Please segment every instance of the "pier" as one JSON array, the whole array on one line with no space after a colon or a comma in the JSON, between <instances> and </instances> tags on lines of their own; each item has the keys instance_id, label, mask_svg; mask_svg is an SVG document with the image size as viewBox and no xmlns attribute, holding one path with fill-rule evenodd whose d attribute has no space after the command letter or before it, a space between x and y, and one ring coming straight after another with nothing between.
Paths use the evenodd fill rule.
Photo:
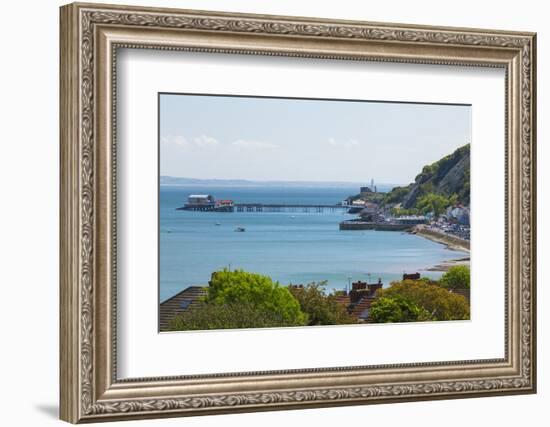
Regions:
<instances>
[{"instance_id":1,"label":"pier","mask_svg":"<svg viewBox=\"0 0 550 427\"><path fill-rule=\"evenodd\" d=\"M316 213L322 213L326 211L333 212L338 211L347 212L350 208L349 206L341 205L331 205L287 204L272 204L250 203L235 203L237 204L219 206L211 205L188 205L181 207L175 209L178 210L199 211L206 212L293 212Z\"/></svg>"},{"instance_id":2,"label":"pier","mask_svg":"<svg viewBox=\"0 0 550 427\"><path fill-rule=\"evenodd\" d=\"M348 212L352 206L345 204L293 204L284 203L280 204L266 203L236 203L232 200L216 200L214 196L207 194L189 195L187 203L183 206L175 209L180 210L210 212L303 212L307 213L312 212L316 213L340 211Z\"/></svg>"},{"instance_id":3,"label":"pier","mask_svg":"<svg viewBox=\"0 0 550 427\"><path fill-rule=\"evenodd\" d=\"M234 206L235 211L240 212L303 212L310 213L308 212L321 213L327 211L333 212L336 211L347 211L351 207L344 205L303 204L273 204L251 203L235 203Z\"/></svg>"}]
</instances>

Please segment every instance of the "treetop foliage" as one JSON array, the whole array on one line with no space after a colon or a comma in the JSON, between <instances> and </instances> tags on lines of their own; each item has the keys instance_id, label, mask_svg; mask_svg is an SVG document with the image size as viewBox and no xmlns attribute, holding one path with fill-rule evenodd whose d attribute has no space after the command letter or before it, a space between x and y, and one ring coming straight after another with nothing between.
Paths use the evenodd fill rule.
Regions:
<instances>
[{"instance_id":1,"label":"treetop foliage","mask_svg":"<svg viewBox=\"0 0 550 427\"><path fill-rule=\"evenodd\" d=\"M285 325L298 325L305 324L307 317L301 310L298 302L286 287L281 287L278 282L273 282L270 277L241 270L230 271L226 269L214 273L209 284L206 302L214 305L235 304L249 305L261 311L277 313L281 318Z\"/></svg>"},{"instance_id":2,"label":"treetop foliage","mask_svg":"<svg viewBox=\"0 0 550 427\"><path fill-rule=\"evenodd\" d=\"M470 313L469 303L464 296L450 292L449 290L442 287L436 282L429 282L422 280L403 280L405 281L393 282L389 288L379 290L377 294L380 300L383 297L395 299L399 298L407 300L416 306L427 311L432 319L440 321L445 320L465 320L469 319ZM374 308L378 301L372 304Z\"/></svg>"},{"instance_id":3,"label":"treetop foliage","mask_svg":"<svg viewBox=\"0 0 550 427\"><path fill-rule=\"evenodd\" d=\"M465 265L452 266L440 279L441 286L451 290L456 289L470 289L470 268Z\"/></svg>"}]
</instances>

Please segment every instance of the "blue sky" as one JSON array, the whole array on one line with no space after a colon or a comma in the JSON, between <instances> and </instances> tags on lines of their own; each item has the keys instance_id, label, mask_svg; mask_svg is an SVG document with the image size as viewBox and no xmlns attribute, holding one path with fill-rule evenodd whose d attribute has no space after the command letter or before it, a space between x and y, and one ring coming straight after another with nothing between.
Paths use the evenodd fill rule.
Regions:
<instances>
[{"instance_id":1,"label":"blue sky","mask_svg":"<svg viewBox=\"0 0 550 427\"><path fill-rule=\"evenodd\" d=\"M370 182L371 178L380 183L404 184L412 182L423 166L437 160L471 141L471 106L364 102L232 97L162 94L160 98L160 175L208 179L240 179L257 180Z\"/></svg>"}]
</instances>

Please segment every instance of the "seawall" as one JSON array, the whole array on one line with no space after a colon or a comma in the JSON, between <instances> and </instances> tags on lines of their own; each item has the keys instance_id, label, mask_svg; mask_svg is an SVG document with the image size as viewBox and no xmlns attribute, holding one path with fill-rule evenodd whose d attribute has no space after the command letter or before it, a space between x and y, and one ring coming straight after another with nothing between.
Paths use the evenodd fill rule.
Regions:
<instances>
[{"instance_id":1,"label":"seawall","mask_svg":"<svg viewBox=\"0 0 550 427\"><path fill-rule=\"evenodd\" d=\"M465 251L470 252L470 241L462 239L458 237L447 234L436 230L430 229L423 225L418 225L413 229L413 233L429 239L433 241L447 245L449 248L457 250Z\"/></svg>"}]
</instances>

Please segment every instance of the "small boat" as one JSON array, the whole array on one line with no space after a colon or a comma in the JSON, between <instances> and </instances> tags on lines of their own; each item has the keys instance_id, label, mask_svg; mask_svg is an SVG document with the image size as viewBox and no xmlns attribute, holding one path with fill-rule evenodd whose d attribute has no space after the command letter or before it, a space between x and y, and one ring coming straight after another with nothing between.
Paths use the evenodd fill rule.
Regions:
<instances>
[{"instance_id":1,"label":"small boat","mask_svg":"<svg viewBox=\"0 0 550 427\"><path fill-rule=\"evenodd\" d=\"M237 227L233 230L236 232L244 232L247 230L243 227Z\"/></svg>"},{"instance_id":2,"label":"small boat","mask_svg":"<svg viewBox=\"0 0 550 427\"><path fill-rule=\"evenodd\" d=\"M222 224L220 222L216 222L215 224L216 226L220 226Z\"/></svg>"}]
</instances>

